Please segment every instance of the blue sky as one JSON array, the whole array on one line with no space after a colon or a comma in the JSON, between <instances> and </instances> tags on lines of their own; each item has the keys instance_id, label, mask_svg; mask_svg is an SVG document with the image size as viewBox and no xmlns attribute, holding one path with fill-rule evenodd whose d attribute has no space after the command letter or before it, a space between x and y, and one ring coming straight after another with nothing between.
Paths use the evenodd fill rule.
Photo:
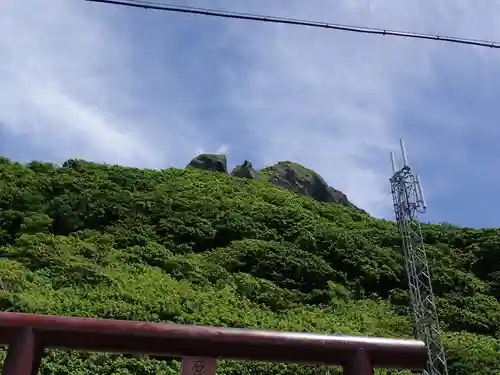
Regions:
<instances>
[{"instance_id":1,"label":"blue sky","mask_svg":"<svg viewBox=\"0 0 500 375\"><path fill-rule=\"evenodd\" d=\"M276 25L120 7L75 0L4 0L0 4L0 154L19 161L41 160L59 163L71 158L150 168L184 167L198 152L226 151L231 167L249 158L258 168L282 160L293 160L319 172L332 186L345 192L353 202L377 217L393 217L388 180L390 173L389 150L398 151L398 139L402 136L406 141L410 163L424 182L429 209L422 221L445 222L474 227L499 227L500 153L496 146L500 137L500 50L281 25ZM179 0L177 4L200 6L348 24L486 39L500 40L500 2L488 1L452 0L345 0L289 1Z\"/></svg>"}]
</instances>

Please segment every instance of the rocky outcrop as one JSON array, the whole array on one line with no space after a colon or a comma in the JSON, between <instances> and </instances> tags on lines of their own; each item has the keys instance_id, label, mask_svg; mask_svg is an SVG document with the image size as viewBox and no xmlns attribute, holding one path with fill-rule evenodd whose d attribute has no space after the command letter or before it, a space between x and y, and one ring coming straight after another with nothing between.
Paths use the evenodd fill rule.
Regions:
<instances>
[{"instance_id":1,"label":"rocky outcrop","mask_svg":"<svg viewBox=\"0 0 500 375\"><path fill-rule=\"evenodd\" d=\"M352 204L344 193L329 186L323 178L315 172L299 164L287 161L279 162L273 166L265 168L260 171L255 170L250 161L245 160L243 164L236 166L231 173L231 175L237 177L257 180L266 179L275 186L289 190L301 195L310 197L319 202L341 204L351 206L360 211L364 212ZM190 167L210 171L228 173L227 166L227 159L225 155L215 154L200 154L187 165Z\"/></svg>"},{"instance_id":2,"label":"rocky outcrop","mask_svg":"<svg viewBox=\"0 0 500 375\"><path fill-rule=\"evenodd\" d=\"M264 176L254 169L250 161L246 160L245 160L243 164L239 165L236 166L231 173L232 176L250 179L254 179L259 180L264 178Z\"/></svg>"},{"instance_id":3,"label":"rocky outcrop","mask_svg":"<svg viewBox=\"0 0 500 375\"><path fill-rule=\"evenodd\" d=\"M204 170L228 173L227 166L227 159L225 155L211 154L199 154L196 158L192 159L188 166L191 167Z\"/></svg>"},{"instance_id":4,"label":"rocky outcrop","mask_svg":"<svg viewBox=\"0 0 500 375\"><path fill-rule=\"evenodd\" d=\"M299 164L286 161L278 163L271 167L266 168L262 171L267 175L270 182L279 187L291 190L301 195L307 196L321 202L342 204L352 206L345 194L329 186L321 176L315 172L306 168Z\"/></svg>"}]
</instances>

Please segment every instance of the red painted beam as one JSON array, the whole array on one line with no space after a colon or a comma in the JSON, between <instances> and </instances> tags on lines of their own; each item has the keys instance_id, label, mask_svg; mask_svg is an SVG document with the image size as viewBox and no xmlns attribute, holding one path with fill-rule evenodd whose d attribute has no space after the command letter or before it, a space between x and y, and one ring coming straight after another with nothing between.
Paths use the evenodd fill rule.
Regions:
<instances>
[{"instance_id":1,"label":"red painted beam","mask_svg":"<svg viewBox=\"0 0 500 375\"><path fill-rule=\"evenodd\" d=\"M349 366L348 359L362 352L372 366L377 367L419 370L424 368L426 357L426 349L423 342L414 340L342 336L227 328L207 326L167 324L115 320L0 312L0 344L10 344L14 337L14 332L26 327L32 328L38 342L45 348L66 348L70 349L105 352L138 353L170 357L203 357L280 362L343 365Z\"/></svg>"}]
</instances>

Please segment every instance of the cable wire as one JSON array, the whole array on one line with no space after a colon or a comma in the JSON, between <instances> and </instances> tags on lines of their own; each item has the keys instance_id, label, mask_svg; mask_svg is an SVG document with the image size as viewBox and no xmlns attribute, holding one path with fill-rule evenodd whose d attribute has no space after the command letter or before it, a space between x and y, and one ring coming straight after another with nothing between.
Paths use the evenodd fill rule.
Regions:
<instances>
[{"instance_id":1,"label":"cable wire","mask_svg":"<svg viewBox=\"0 0 500 375\"><path fill-rule=\"evenodd\" d=\"M500 42L477 39L462 38L401 31L386 29L363 27L313 21L291 18L268 16L254 14L187 6L165 4L153 1L139 0L130 0L126 1L112 0L87 0L85 1L100 3L148 9L161 10L173 12L187 13L194 14L227 18L293 25L315 27L362 33L366 34L385 35L410 38L429 40L461 44L500 49Z\"/></svg>"}]
</instances>

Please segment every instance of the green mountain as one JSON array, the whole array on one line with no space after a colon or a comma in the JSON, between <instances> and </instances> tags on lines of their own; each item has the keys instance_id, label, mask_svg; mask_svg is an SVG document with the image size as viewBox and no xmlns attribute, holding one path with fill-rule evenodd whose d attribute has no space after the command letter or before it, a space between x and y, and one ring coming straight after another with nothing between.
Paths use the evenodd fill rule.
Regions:
<instances>
[{"instance_id":1,"label":"green mountain","mask_svg":"<svg viewBox=\"0 0 500 375\"><path fill-rule=\"evenodd\" d=\"M356 334L410 338L412 333L408 316L406 284L399 237L394 223L372 218L352 205L321 202L274 185L265 178L250 179L194 168L155 171L96 164L72 159L61 167L35 161L25 166L0 157L0 306L1 310L66 315L274 329L292 331ZM500 230L460 228L443 224L423 226L439 307L451 375L500 375ZM123 356L53 351L44 360L41 374L179 374L179 363ZM325 367L222 361L217 374L325 374Z\"/></svg>"}]
</instances>

